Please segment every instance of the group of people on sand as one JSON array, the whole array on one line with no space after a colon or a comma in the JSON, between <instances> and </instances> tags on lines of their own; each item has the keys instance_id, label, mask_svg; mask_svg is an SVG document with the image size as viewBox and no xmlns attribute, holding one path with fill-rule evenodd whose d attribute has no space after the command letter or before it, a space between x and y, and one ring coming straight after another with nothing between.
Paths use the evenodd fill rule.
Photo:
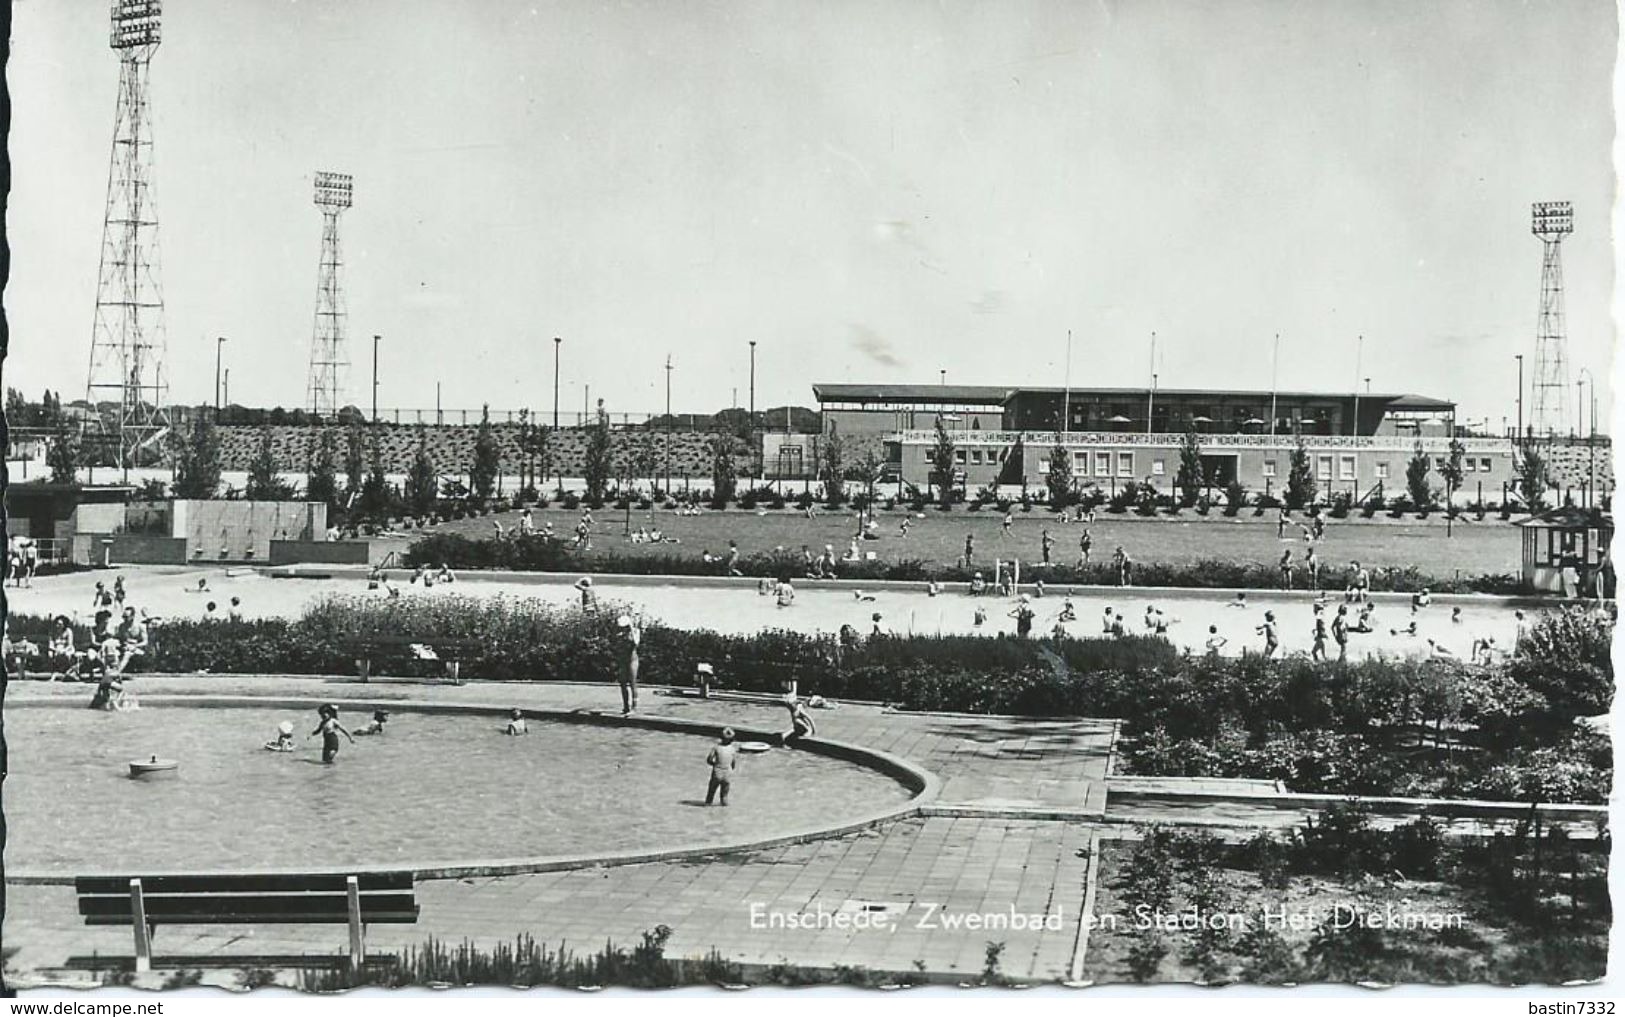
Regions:
<instances>
[{"instance_id":1,"label":"group of people on sand","mask_svg":"<svg viewBox=\"0 0 1625 1017\"><path fill-rule=\"evenodd\" d=\"M8 556L9 574L14 587L30 587L37 572L40 561L40 551L38 543L33 538L14 533L8 539Z\"/></svg>"}]
</instances>

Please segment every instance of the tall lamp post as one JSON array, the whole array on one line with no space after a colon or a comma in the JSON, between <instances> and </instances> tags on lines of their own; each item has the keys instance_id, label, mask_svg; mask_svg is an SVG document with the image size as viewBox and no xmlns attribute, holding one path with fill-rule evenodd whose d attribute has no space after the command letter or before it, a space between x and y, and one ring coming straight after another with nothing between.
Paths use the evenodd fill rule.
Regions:
<instances>
[{"instance_id":1,"label":"tall lamp post","mask_svg":"<svg viewBox=\"0 0 1625 1017\"><path fill-rule=\"evenodd\" d=\"M1582 367L1579 372L1583 379L1576 382L1579 399L1577 421L1577 427L1581 424L1586 404L1583 387L1586 383L1584 379L1589 378L1592 401L1590 425L1588 435L1588 482L1586 494L1586 504L1589 509L1595 505L1595 438L1596 434L1595 407L1595 379L1588 367Z\"/></svg>"},{"instance_id":2,"label":"tall lamp post","mask_svg":"<svg viewBox=\"0 0 1625 1017\"><path fill-rule=\"evenodd\" d=\"M665 365L666 381L665 406L666 422L665 463L664 471L665 475L664 487L668 497L670 489L670 459L672 426L671 405L671 376L672 366L670 353L668 354Z\"/></svg>"},{"instance_id":3,"label":"tall lamp post","mask_svg":"<svg viewBox=\"0 0 1625 1017\"><path fill-rule=\"evenodd\" d=\"M749 343L750 356L749 379L749 414L747 426L747 440L750 446L752 462L755 468L756 479L760 480L761 470L756 460L755 429L755 370L757 341L752 339Z\"/></svg>"},{"instance_id":4,"label":"tall lamp post","mask_svg":"<svg viewBox=\"0 0 1625 1017\"><path fill-rule=\"evenodd\" d=\"M556 431L559 426L559 376L560 350L562 343L562 337L554 337L555 351L553 417L553 427Z\"/></svg>"},{"instance_id":5,"label":"tall lamp post","mask_svg":"<svg viewBox=\"0 0 1625 1017\"><path fill-rule=\"evenodd\" d=\"M1523 412L1523 395L1524 391L1523 368L1524 356L1519 354L1515 356L1518 373L1517 410L1517 425L1516 437L1520 442L1524 435Z\"/></svg>"},{"instance_id":6,"label":"tall lamp post","mask_svg":"<svg viewBox=\"0 0 1625 1017\"><path fill-rule=\"evenodd\" d=\"M227 341L227 337L219 336L217 341L216 377L215 382L215 403L216 417L218 417L222 408L222 356L223 344Z\"/></svg>"},{"instance_id":7,"label":"tall lamp post","mask_svg":"<svg viewBox=\"0 0 1625 1017\"><path fill-rule=\"evenodd\" d=\"M381 335L375 333L373 337L372 362L372 405L371 420L375 425L378 421L378 370L379 344L381 340Z\"/></svg>"}]
</instances>

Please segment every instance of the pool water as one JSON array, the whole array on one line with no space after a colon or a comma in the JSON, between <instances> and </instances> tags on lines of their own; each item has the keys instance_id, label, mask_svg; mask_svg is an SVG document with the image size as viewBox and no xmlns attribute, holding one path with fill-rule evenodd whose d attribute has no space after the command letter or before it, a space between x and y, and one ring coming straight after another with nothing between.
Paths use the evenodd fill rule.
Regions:
<instances>
[{"instance_id":1,"label":"pool water","mask_svg":"<svg viewBox=\"0 0 1625 1017\"><path fill-rule=\"evenodd\" d=\"M746 634L774 628L833 633L846 623L867 635L873 628L872 614L881 613L881 628L895 634L1014 634L1013 599L996 597L969 598L961 585L933 598L920 588L866 590L863 600L850 589L823 587L812 581L798 584L794 605L783 609L751 584L725 587L627 584L603 575L593 581L600 601L636 606L649 618L674 627ZM1098 637L1105 607L1125 613L1129 633L1143 633L1146 604L1156 604L1172 622L1167 636L1177 645L1202 652L1212 625L1227 641L1225 655L1263 648L1257 631L1267 609L1276 612L1282 652L1307 652L1312 646L1313 618L1310 594L1249 594L1246 608L1230 607L1231 592L1140 589L1125 592L1086 586L1073 596L1077 620L1065 626L1072 637ZM153 575L125 569L132 602L160 617L199 617L208 599L222 607L237 595L244 617L297 617L310 605L329 595L385 595L368 591L361 574L321 579L276 578L260 573L214 569ZM1416 614L1418 635L1389 634L1408 625L1412 615L1406 602L1383 598L1373 618L1374 633L1350 636L1349 656L1426 654L1430 637L1460 657L1469 657L1474 639L1493 636L1497 645L1510 651L1518 635L1514 609L1497 600L1462 598L1460 622L1451 621L1451 607L1440 601ZM409 572L390 573L403 598L504 597L562 606L579 604L573 576L539 574L524 581L489 581L468 573L456 583L426 588L406 583ZM88 621L92 573L38 580L34 589L8 591L15 613L43 614L64 611ZM1063 605L1065 588L1051 587L1049 595L1034 601L1034 635L1049 636ZM210 594L187 593L199 575L208 577ZM1326 607L1328 627L1342 597L1331 594ZM973 623L978 605L987 612L983 626Z\"/></svg>"},{"instance_id":2,"label":"pool water","mask_svg":"<svg viewBox=\"0 0 1625 1017\"><path fill-rule=\"evenodd\" d=\"M531 720L527 737L506 737L499 717L398 712L391 717L388 735L343 742L336 764L322 765L313 712L283 709L156 706L120 714L56 706L15 706L6 713L11 772L6 782L7 864L14 871L79 872L396 864L583 854L741 841L825 826L906 802L908 789L877 771L804 752L781 750L742 756L728 808L703 807L710 738L629 728ZM179 774L159 781L130 779L127 763L154 755L179 760ZM263 749L283 720L293 721L300 747L290 754ZM340 718L353 730L368 718L348 711Z\"/></svg>"}]
</instances>

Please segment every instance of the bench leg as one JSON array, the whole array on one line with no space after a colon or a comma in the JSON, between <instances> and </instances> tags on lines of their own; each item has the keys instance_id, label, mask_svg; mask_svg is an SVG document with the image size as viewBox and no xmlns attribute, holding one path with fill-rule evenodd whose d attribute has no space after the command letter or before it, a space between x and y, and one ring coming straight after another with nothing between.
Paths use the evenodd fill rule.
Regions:
<instances>
[{"instance_id":1,"label":"bench leg","mask_svg":"<svg viewBox=\"0 0 1625 1017\"><path fill-rule=\"evenodd\" d=\"M351 875L347 880L348 913L350 962L353 971L361 971L365 959L364 944L364 932L361 920L358 881L357 877Z\"/></svg>"},{"instance_id":2,"label":"bench leg","mask_svg":"<svg viewBox=\"0 0 1625 1017\"><path fill-rule=\"evenodd\" d=\"M130 881L130 886L135 955L135 972L147 972L151 970L151 930L146 918L141 880L137 878Z\"/></svg>"}]
</instances>

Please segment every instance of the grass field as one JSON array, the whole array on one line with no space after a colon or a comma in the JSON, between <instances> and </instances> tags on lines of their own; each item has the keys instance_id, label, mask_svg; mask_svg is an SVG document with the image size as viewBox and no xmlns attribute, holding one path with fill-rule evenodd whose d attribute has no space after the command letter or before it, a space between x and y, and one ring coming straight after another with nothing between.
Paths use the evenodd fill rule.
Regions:
<instances>
[{"instance_id":1,"label":"grass field","mask_svg":"<svg viewBox=\"0 0 1625 1017\"><path fill-rule=\"evenodd\" d=\"M1331 520L1317 549L1324 568L1336 573L1354 559L1374 568L1411 566L1440 577L1518 572L1521 535L1516 527L1491 517L1482 522L1457 521L1449 538L1442 517L1423 521ZM1060 522L1046 512L1016 513L1009 534L1003 533L1003 516L995 511L969 512L959 505L950 515L931 509L913 520L908 537L900 536L901 511L878 513L880 540L860 542L863 549L886 559L952 563L962 556L966 534L974 535L975 560L991 564L994 558L1040 561L1042 532L1047 527L1055 541L1051 560L1076 563L1082 524ZM1300 564L1306 544L1294 526L1288 528L1288 539L1277 539L1274 517L1145 519L1101 514L1091 526L1093 561L1107 560L1119 543L1137 562L1181 563L1213 558L1274 563L1288 546ZM831 543L839 556L857 531L853 514L822 511L812 520L793 510L772 510L762 514L732 511L680 517L669 511L632 510L631 528L659 526L666 537L681 540L663 550L700 556L703 550L722 554L731 538L744 554L807 545L816 553ZM595 513L593 551L650 550L625 538L625 513L608 507ZM455 532L476 538L494 535L493 519L510 529L518 525L518 512L448 522L425 532ZM536 526L551 518L556 533L571 534L580 513L548 508L535 513Z\"/></svg>"}]
</instances>

